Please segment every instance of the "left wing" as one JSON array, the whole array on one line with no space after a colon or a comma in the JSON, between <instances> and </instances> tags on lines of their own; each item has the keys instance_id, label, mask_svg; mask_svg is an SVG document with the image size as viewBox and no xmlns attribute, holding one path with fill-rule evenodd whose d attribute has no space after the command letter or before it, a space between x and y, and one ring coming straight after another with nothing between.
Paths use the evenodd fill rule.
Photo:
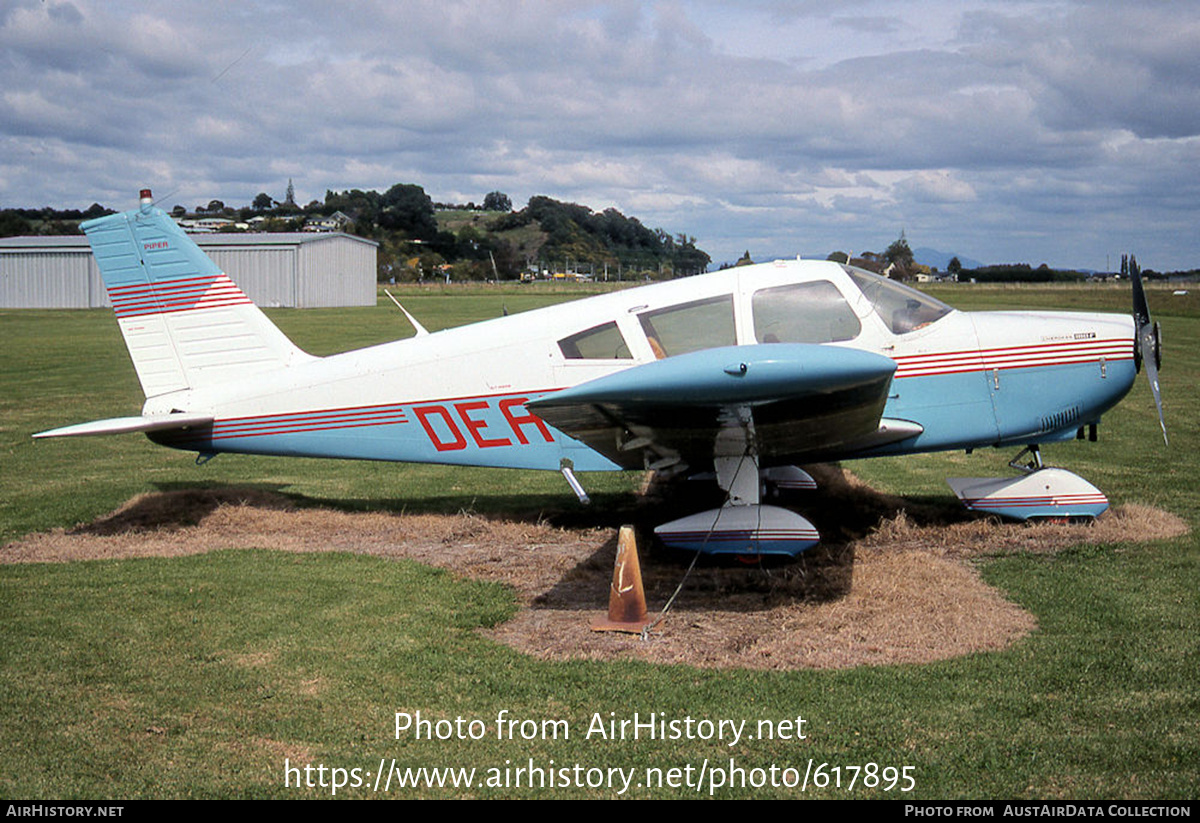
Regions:
<instances>
[{"instance_id":1,"label":"left wing","mask_svg":"<svg viewBox=\"0 0 1200 823\"><path fill-rule=\"evenodd\" d=\"M881 420L896 362L882 355L850 348L811 344L762 344L701 350L641 365L549 395L527 404L538 416L625 468L674 468L683 464L698 469L713 465L718 435L725 439L736 429L746 433L745 450L765 460L796 460L828 454L849 452L920 434L921 426L903 421Z\"/></svg>"}]
</instances>

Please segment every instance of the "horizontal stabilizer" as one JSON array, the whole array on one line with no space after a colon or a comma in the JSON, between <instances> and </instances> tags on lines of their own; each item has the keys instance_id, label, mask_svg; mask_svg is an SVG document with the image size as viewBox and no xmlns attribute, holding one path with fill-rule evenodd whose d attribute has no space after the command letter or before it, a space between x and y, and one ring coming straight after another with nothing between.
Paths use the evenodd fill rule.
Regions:
<instances>
[{"instance_id":1,"label":"horizontal stabilizer","mask_svg":"<svg viewBox=\"0 0 1200 823\"><path fill-rule=\"evenodd\" d=\"M145 416L114 418L94 421L58 428L34 434L33 438L40 438L102 435L173 430L181 430L211 424L215 418L207 415L174 414L162 416Z\"/></svg>"}]
</instances>

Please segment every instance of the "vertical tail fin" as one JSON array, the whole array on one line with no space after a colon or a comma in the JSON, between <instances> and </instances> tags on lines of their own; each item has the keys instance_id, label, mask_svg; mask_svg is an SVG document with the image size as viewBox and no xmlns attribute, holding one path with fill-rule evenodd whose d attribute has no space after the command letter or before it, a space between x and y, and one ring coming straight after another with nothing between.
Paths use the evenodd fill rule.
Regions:
<instances>
[{"instance_id":1,"label":"vertical tail fin","mask_svg":"<svg viewBox=\"0 0 1200 823\"><path fill-rule=\"evenodd\" d=\"M163 211L150 205L150 192L143 189L141 208L81 223L90 244L144 392L148 398L190 388L198 388L261 373L312 358L295 346Z\"/></svg>"}]
</instances>

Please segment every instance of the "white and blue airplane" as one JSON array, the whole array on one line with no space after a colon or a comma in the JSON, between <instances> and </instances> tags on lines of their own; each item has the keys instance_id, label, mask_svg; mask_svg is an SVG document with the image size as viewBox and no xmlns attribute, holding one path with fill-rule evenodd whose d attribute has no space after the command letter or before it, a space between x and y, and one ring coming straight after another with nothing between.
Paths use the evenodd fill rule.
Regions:
<instances>
[{"instance_id":1,"label":"white and blue airplane","mask_svg":"<svg viewBox=\"0 0 1200 823\"><path fill-rule=\"evenodd\" d=\"M225 452L560 470L582 501L587 500L575 472L650 469L669 474L712 474L727 497L723 506L659 526L655 531L670 546L720 553L795 554L818 543L817 529L799 513L761 502L765 483L786 489L813 485L796 464L990 446L1022 446L1016 479L951 478L954 490L968 507L1011 517L1095 517L1109 504L1100 490L1068 471L1041 466L1039 444L1084 436L1129 391L1139 367L1146 366L1162 421L1157 379L1160 351L1157 326L1151 326L1140 278L1134 282L1134 316L1043 312L960 312L916 290L857 268L828 261L777 261L639 287L430 334L415 321L416 337L326 357L311 356L294 345L143 191L140 208L83 223L146 399L141 414L53 429L35 437L143 432L155 443L208 455Z\"/></svg>"}]
</instances>

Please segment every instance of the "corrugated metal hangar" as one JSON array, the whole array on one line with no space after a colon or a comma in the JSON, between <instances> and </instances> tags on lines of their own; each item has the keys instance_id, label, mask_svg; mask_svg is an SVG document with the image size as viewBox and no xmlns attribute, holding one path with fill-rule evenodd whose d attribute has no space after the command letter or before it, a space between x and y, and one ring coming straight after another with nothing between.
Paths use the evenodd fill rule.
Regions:
<instances>
[{"instance_id":1,"label":"corrugated metal hangar","mask_svg":"<svg viewBox=\"0 0 1200 823\"><path fill-rule=\"evenodd\" d=\"M376 302L377 242L342 233L226 233L190 236L260 307L322 307L373 306ZM88 243L84 236L0 237L0 308L81 308L110 306Z\"/></svg>"}]
</instances>

